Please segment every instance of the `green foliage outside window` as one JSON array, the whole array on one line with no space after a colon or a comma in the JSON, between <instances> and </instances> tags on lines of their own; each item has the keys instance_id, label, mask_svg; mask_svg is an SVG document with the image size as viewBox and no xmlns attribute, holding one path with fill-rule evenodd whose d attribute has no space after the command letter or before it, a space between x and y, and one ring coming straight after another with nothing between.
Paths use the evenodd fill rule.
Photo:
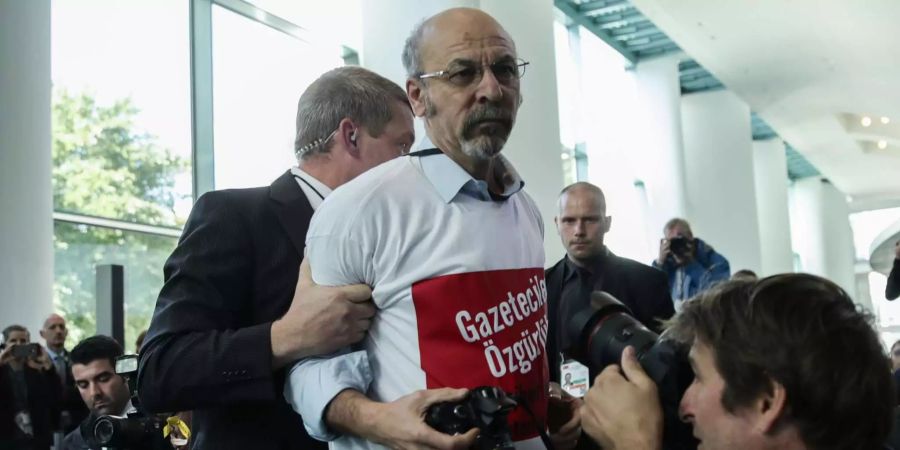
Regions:
<instances>
[{"instance_id":1,"label":"green foliage outside window","mask_svg":"<svg viewBox=\"0 0 900 450\"><path fill-rule=\"evenodd\" d=\"M137 131L135 120L138 110L129 99L121 99L109 105L99 105L91 95L55 89L53 105L53 193L55 210L146 224L179 227L181 220L174 212L175 196L174 191L175 177L189 169L188 162L168 149L160 146L154 136ZM56 221L54 229L55 267L54 304L68 320L70 331L67 348L95 332L95 266L99 264L119 264L125 266L126 349L132 351L135 337L148 325L163 278L162 264L177 243L175 238Z\"/></svg>"}]
</instances>

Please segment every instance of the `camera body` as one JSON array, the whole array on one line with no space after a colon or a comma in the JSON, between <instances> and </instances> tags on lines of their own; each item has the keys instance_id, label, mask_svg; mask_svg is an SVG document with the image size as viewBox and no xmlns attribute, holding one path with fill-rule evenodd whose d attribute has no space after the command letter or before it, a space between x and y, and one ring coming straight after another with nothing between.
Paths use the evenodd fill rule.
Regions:
<instances>
[{"instance_id":1,"label":"camera body","mask_svg":"<svg viewBox=\"0 0 900 450\"><path fill-rule=\"evenodd\" d=\"M669 248L672 254L682 257L686 256L690 251L690 247L691 239L681 236L677 236L669 239Z\"/></svg>"},{"instance_id":2,"label":"camera body","mask_svg":"<svg viewBox=\"0 0 900 450\"><path fill-rule=\"evenodd\" d=\"M116 373L126 379L131 397L131 402L136 411L128 413L126 417L106 415L88 418L81 426L80 431L86 442L104 448L127 450L170 450L174 447L163 437L163 430L166 425L166 420L156 415L148 414L142 410L137 394L136 383L136 376L138 364L138 355L124 355L116 359Z\"/></svg>"},{"instance_id":3,"label":"camera body","mask_svg":"<svg viewBox=\"0 0 900 450\"><path fill-rule=\"evenodd\" d=\"M678 411L682 396L692 382L694 375L688 362L686 346L651 331L633 317L630 310L611 295L603 291L594 291L591 296L590 305L573 316L565 328L573 343L571 348L562 350L569 356L587 366L595 373L612 364L620 364L622 353L627 346L632 346L636 351L637 358L643 369L656 384L664 417L664 449L696 449L697 441L693 438L691 428L680 420Z\"/></svg>"},{"instance_id":4,"label":"camera body","mask_svg":"<svg viewBox=\"0 0 900 450\"><path fill-rule=\"evenodd\" d=\"M456 402L445 402L437 403L428 408L425 418L426 424L443 433L452 435L465 433L475 427L479 428L480 432L476 439L473 448L478 450L515 449L507 421L508 414L519 404L498 387L482 386L470 390L465 398Z\"/></svg>"},{"instance_id":5,"label":"camera body","mask_svg":"<svg viewBox=\"0 0 900 450\"><path fill-rule=\"evenodd\" d=\"M24 360L38 357L40 353L40 344L34 343L27 344L14 345L11 351L13 357Z\"/></svg>"}]
</instances>

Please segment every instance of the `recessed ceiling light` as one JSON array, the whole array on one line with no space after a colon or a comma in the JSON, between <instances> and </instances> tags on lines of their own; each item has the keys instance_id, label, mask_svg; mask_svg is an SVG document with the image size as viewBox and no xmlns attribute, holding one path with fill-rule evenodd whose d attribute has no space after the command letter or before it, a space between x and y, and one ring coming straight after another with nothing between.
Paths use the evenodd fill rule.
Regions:
<instances>
[{"instance_id":1,"label":"recessed ceiling light","mask_svg":"<svg viewBox=\"0 0 900 450\"><path fill-rule=\"evenodd\" d=\"M861 123L863 127L868 127L871 125L872 121L871 117L865 116L861 118Z\"/></svg>"},{"instance_id":2,"label":"recessed ceiling light","mask_svg":"<svg viewBox=\"0 0 900 450\"><path fill-rule=\"evenodd\" d=\"M888 117L884 117L884 116L880 118L880 122L883 124L887 124L891 121L890 120Z\"/></svg>"},{"instance_id":3,"label":"recessed ceiling light","mask_svg":"<svg viewBox=\"0 0 900 450\"><path fill-rule=\"evenodd\" d=\"M567 153L562 153L561 156L562 160L568 160L570 157L571 156Z\"/></svg>"},{"instance_id":4,"label":"recessed ceiling light","mask_svg":"<svg viewBox=\"0 0 900 450\"><path fill-rule=\"evenodd\" d=\"M885 140L879 140L877 143L877 147L882 150L886 149L888 144L887 143Z\"/></svg>"}]
</instances>

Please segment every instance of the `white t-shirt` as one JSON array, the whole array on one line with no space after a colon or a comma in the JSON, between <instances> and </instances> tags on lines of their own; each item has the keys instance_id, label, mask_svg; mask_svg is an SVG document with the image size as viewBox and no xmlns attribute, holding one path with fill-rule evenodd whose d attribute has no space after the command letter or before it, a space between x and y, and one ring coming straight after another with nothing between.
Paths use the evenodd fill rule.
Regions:
<instances>
[{"instance_id":1,"label":"white t-shirt","mask_svg":"<svg viewBox=\"0 0 900 450\"><path fill-rule=\"evenodd\" d=\"M532 199L521 190L521 181L505 159L500 158L499 170L507 170L508 199L491 198L485 182L474 179L447 156L442 154L401 157L376 167L333 192L317 210L307 234L307 249L315 282L322 285L366 284L373 287L373 298L378 311L355 363L339 365L322 358L302 361L291 372L285 394L303 416L314 437L324 409L331 397L315 401L291 398L309 390L338 393L320 385L326 380L359 376L371 382L367 394L373 400L388 402L423 388L498 386L510 394L525 397L542 427L546 422L548 370L544 348L547 326L544 272L543 229L540 214ZM518 448L543 448L534 419L519 406L510 416L510 427ZM333 441L332 448L377 448L375 444L348 435Z\"/></svg>"}]
</instances>

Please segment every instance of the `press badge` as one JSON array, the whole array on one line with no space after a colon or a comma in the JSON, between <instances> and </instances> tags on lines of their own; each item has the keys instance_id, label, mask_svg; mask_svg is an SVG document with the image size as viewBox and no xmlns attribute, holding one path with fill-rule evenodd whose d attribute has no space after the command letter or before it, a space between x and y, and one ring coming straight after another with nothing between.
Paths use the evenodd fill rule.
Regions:
<instances>
[{"instance_id":1,"label":"press badge","mask_svg":"<svg viewBox=\"0 0 900 450\"><path fill-rule=\"evenodd\" d=\"M561 382L560 384L563 390L573 397L582 398L585 396L589 388L589 369L584 365L574 360L569 359L563 362L560 369Z\"/></svg>"}]
</instances>

